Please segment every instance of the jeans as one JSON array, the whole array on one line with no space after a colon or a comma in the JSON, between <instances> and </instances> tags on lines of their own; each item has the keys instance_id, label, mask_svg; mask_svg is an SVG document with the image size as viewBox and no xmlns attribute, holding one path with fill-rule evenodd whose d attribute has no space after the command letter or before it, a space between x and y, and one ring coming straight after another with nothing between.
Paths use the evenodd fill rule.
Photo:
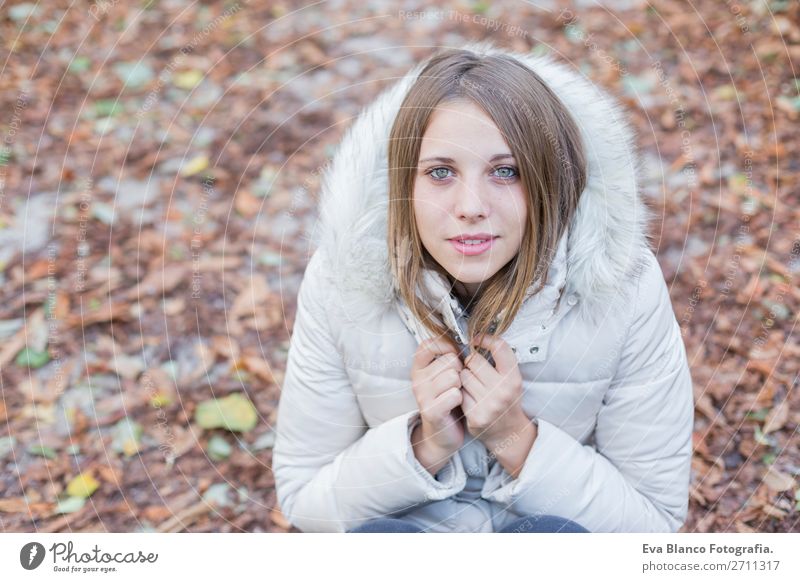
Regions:
<instances>
[{"instance_id":1,"label":"jeans","mask_svg":"<svg viewBox=\"0 0 800 582\"><path fill-rule=\"evenodd\" d=\"M496 533L590 533L587 529L575 522L564 518L552 515L531 515L518 518ZM377 518L366 522L361 525L347 531L347 533L425 533L422 529L410 522L397 518Z\"/></svg>"}]
</instances>

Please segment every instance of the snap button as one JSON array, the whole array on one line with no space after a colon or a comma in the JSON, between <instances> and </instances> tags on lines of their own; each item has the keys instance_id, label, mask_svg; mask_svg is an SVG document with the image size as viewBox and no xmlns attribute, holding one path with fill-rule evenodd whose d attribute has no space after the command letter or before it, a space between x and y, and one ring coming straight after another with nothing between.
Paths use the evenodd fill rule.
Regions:
<instances>
[{"instance_id":1,"label":"snap button","mask_svg":"<svg viewBox=\"0 0 800 582\"><path fill-rule=\"evenodd\" d=\"M541 329L544 330L548 329L547 328L547 326L543 324L542 326L541 324Z\"/></svg>"},{"instance_id":2,"label":"snap button","mask_svg":"<svg viewBox=\"0 0 800 582\"><path fill-rule=\"evenodd\" d=\"M530 353L533 354L538 352L539 351L539 347L537 346L531 346L530 349Z\"/></svg>"},{"instance_id":3,"label":"snap button","mask_svg":"<svg viewBox=\"0 0 800 582\"><path fill-rule=\"evenodd\" d=\"M575 295L570 295L567 299L567 303L572 306L573 304L574 306L577 302L577 299Z\"/></svg>"}]
</instances>

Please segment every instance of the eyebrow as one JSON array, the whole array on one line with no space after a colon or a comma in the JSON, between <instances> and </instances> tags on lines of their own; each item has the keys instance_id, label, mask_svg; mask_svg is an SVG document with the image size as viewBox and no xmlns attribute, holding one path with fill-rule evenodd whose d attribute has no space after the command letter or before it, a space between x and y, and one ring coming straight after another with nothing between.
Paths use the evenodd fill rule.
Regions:
<instances>
[{"instance_id":1,"label":"eyebrow","mask_svg":"<svg viewBox=\"0 0 800 582\"><path fill-rule=\"evenodd\" d=\"M456 162L452 158L442 157L431 157L419 161L419 164L430 162L436 162L453 164ZM492 156L489 160L490 163L503 159L515 157L509 153L502 153Z\"/></svg>"}]
</instances>

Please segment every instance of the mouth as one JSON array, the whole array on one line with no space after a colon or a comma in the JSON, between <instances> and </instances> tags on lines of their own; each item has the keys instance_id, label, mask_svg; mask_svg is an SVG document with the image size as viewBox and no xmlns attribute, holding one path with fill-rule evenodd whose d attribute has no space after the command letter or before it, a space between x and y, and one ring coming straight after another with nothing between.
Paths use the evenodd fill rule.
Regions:
<instances>
[{"instance_id":1,"label":"mouth","mask_svg":"<svg viewBox=\"0 0 800 582\"><path fill-rule=\"evenodd\" d=\"M469 256L479 255L487 251L492 245L495 239L499 237L483 233L472 235L462 235L448 239L450 243L454 246L455 250L464 255Z\"/></svg>"}]
</instances>

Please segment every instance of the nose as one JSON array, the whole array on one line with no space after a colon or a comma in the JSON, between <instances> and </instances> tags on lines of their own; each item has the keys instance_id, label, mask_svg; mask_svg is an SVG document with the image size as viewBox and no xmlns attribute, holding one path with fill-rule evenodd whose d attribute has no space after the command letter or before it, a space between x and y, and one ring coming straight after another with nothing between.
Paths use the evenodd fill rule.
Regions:
<instances>
[{"instance_id":1,"label":"nose","mask_svg":"<svg viewBox=\"0 0 800 582\"><path fill-rule=\"evenodd\" d=\"M479 177L465 177L458 182L458 187L454 189L454 193L455 197L453 210L456 217L463 220L475 221L488 218L491 212L489 202L484 192L484 189Z\"/></svg>"}]
</instances>

